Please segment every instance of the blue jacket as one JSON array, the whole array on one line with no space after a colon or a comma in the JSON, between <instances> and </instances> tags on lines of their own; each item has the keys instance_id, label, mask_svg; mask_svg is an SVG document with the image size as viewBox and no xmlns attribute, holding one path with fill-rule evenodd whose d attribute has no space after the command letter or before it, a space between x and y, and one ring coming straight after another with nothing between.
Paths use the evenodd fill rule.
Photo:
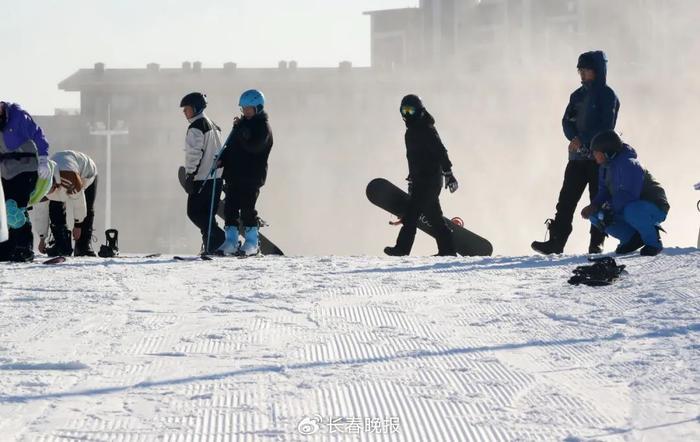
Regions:
<instances>
[{"instance_id":1,"label":"blue jacket","mask_svg":"<svg viewBox=\"0 0 700 442\"><path fill-rule=\"evenodd\" d=\"M25 143L30 140L34 142L39 156L48 156L49 145L44 135L42 130L34 121L31 116L16 103L7 103L3 102L5 113L4 122L0 123L0 132L2 132L3 140L8 152L12 152L16 151Z\"/></svg>"},{"instance_id":2,"label":"blue jacket","mask_svg":"<svg viewBox=\"0 0 700 442\"><path fill-rule=\"evenodd\" d=\"M593 51L582 54L594 67L596 78L592 83L585 83L571 94L569 103L566 108L562 121L563 130L566 137L570 141L577 137L582 141L583 146L579 152L570 153L569 160L582 160L593 159L590 150L590 143L594 136L603 131L615 129L620 103L615 93L607 84L607 59L603 51Z\"/></svg>"},{"instance_id":3,"label":"blue jacket","mask_svg":"<svg viewBox=\"0 0 700 442\"><path fill-rule=\"evenodd\" d=\"M670 207L664 190L648 171L644 169L638 160L636 152L630 145L623 144L622 150L616 154L600 167L599 180L599 191L591 204L601 208L605 203L609 203L614 212L620 214L629 203L640 200L650 201L667 214Z\"/></svg>"}]
</instances>

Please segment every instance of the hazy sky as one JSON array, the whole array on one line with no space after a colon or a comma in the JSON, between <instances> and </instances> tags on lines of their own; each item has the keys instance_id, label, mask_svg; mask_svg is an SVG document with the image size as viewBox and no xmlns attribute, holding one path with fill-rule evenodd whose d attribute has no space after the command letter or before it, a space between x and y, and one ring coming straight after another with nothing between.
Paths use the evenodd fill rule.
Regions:
<instances>
[{"instance_id":1,"label":"hazy sky","mask_svg":"<svg viewBox=\"0 0 700 442\"><path fill-rule=\"evenodd\" d=\"M58 91L57 84L79 68L92 67L95 62L102 61L109 67L143 67L150 62L160 63L164 67L179 67L183 61L202 61L205 67L218 67L227 61L235 61L242 67L276 66L278 60L297 60L301 66L332 66L343 60L350 60L356 65L368 65L370 60L369 17L362 15L362 11L419 5L417 0L220 0L216 1L172 0L30 0L13 2L3 0L3 20L0 35L3 46L3 65L0 71L0 100L18 102L33 114L52 114L55 107L78 107L78 94Z\"/></svg>"}]
</instances>

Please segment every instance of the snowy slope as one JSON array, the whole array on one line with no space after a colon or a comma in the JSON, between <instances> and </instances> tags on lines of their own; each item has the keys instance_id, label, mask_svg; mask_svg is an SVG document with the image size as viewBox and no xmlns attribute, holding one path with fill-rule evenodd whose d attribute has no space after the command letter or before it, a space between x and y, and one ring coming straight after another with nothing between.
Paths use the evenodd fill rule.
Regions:
<instances>
[{"instance_id":1,"label":"snowy slope","mask_svg":"<svg viewBox=\"0 0 700 442\"><path fill-rule=\"evenodd\" d=\"M0 265L0 440L198 441L211 440L405 440L430 441L543 440L700 440L700 251L673 249L656 258L626 257L629 273L611 288L572 287L565 283L572 268L586 260L582 257L417 258L393 259L358 257L227 259L210 262L176 262L168 258L105 260L76 259L60 266Z\"/></svg>"}]
</instances>

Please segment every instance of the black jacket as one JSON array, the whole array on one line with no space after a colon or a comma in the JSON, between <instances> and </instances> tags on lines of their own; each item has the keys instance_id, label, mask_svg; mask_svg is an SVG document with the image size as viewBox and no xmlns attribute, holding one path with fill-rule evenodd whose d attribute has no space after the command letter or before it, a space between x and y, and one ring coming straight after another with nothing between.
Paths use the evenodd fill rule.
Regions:
<instances>
[{"instance_id":1,"label":"black jacket","mask_svg":"<svg viewBox=\"0 0 700 442\"><path fill-rule=\"evenodd\" d=\"M405 139L410 178L414 183L426 181L433 181L437 178L441 178L443 171L450 171L452 167L447 151L441 140L437 131L434 126L435 122L433 118L428 112L424 110L421 116L415 119L410 119L406 121L407 129L405 135Z\"/></svg>"},{"instance_id":2,"label":"black jacket","mask_svg":"<svg viewBox=\"0 0 700 442\"><path fill-rule=\"evenodd\" d=\"M225 182L236 183L254 187L262 187L265 183L267 175L269 154L273 145L273 136L266 112L262 112L249 119L242 118L235 126L226 143L227 147L224 151L221 158L223 165L223 175Z\"/></svg>"},{"instance_id":3,"label":"black jacket","mask_svg":"<svg viewBox=\"0 0 700 442\"><path fill-rule=\"evenodd\" d=\"M592 61L596 75L595 80L589 84L585 83L571 94L569 103L566 108L562 121L563 130L567 139L571 140L577 137L582 141L583 147L580 152L570 153L569 160L581 160L592 159L592 155L589 149L593 137L602 131L611 130L615 128L620 105L618 98L613 90L607 84L607 60L605 54L601 51L593 51L580 55Z\"/></svg>"}]
</instances>

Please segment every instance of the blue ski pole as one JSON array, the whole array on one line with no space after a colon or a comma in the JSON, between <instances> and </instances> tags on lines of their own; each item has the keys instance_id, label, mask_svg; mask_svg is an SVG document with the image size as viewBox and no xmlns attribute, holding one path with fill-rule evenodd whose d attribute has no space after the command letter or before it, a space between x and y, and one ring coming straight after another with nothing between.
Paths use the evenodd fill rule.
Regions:
<instances>
[{"instance_id":1,"label":"blue ski pole","mask_svg":"<svg viewBox=\"0 0 700 442\"><path fill-rule=\"evenodd\" d=\"M211 235L214 213L214 206L216 194L216 176L217 164L223 152L228 146L236 127L234 126L226 140L226 141L216 154L215 154L212 165L208 174L207 179L208 180L213 178L212 185L212 192L209 216L209 220L207 238L207 243L203 255L208 255L210 247Z\"/></svg>"}]
</instances>

